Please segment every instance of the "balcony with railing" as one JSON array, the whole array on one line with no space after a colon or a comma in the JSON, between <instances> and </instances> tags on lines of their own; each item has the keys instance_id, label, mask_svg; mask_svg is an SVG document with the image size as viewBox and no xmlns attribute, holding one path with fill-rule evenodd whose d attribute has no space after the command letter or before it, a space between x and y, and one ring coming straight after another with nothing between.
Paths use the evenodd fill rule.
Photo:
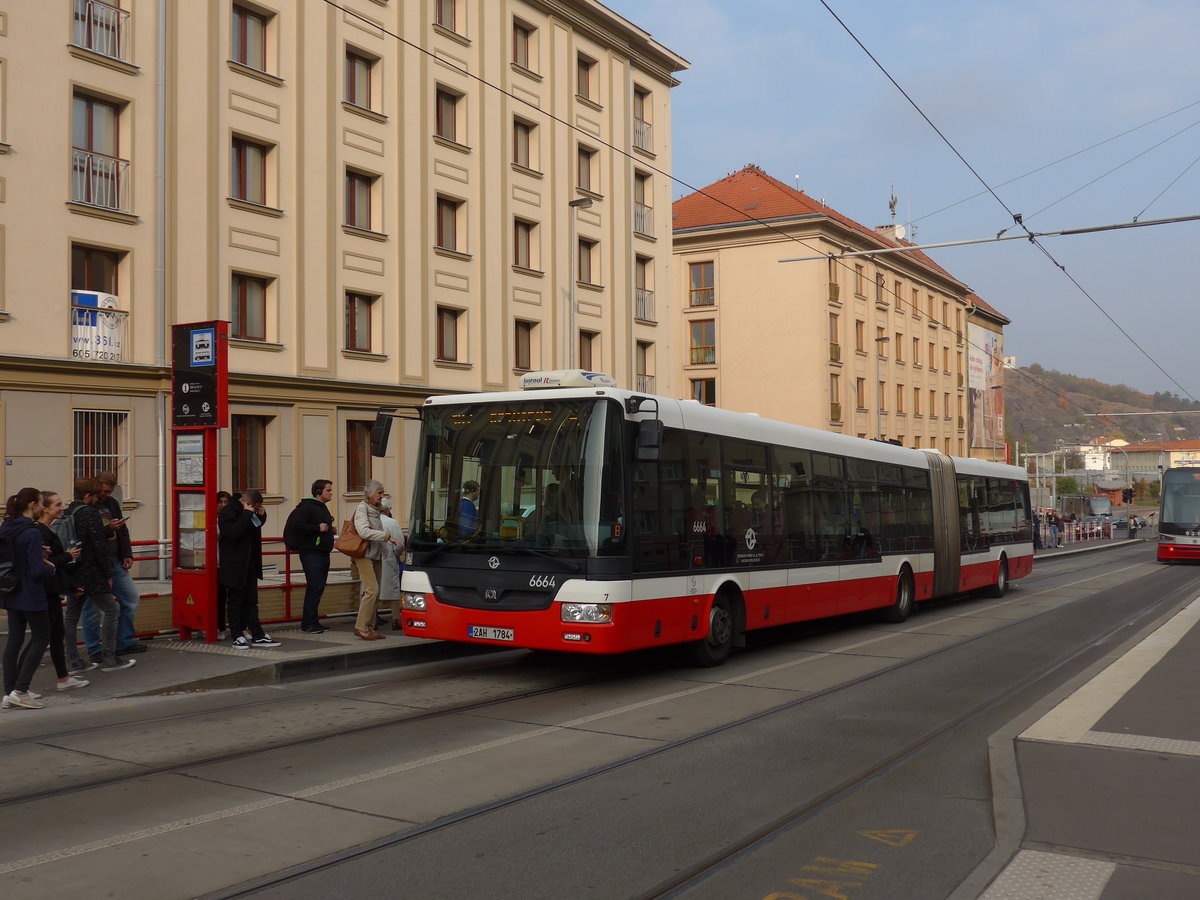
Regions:
<instances>
[{"instance_id":1,"label":"balcony with railing","mask_svg":"<svg viewBox=\"0 0 1200 900\"><path fill-rule=\"evenodd\" d=\"M129 175L130 161L74 148L72 168L72 200L78 203L127 213L131 213L131 181Z\"/></svg>"},{"instance_id":2,"label":"balcony with railing","mask_svg":"<svg viewBox=\"0 0 1200 900\"><path fill-rule=\"evenodd\" d=\"M639 320L650 322L656 322L655 299L655 291L637 287L635 290L635 317Z\"/></svg>"},{"instance_id":3,"label":"balcony with railing","mask_svg":"<svg viewBox=\"0 0 1200 900\"><path fill-rule=\"evenodd\" d=\"M633 143L636 148L649 152L653 152L653 127L651 123L640 118L635 117L633 121Z\"/></svg>"},{"instance_id":4,"label":"balcony with railing","mask_svg":"<svg viewBox=\"0 0 1200 900\"><path fill-rule=\"evenodd\" d=\"M650 393L654 393L655 389L655 376L651 375L638 374L636 377L636 390L640 392Z\"/></svg>"},{"instance_id":5,"label":"balcony with railing","mask_svg":"<svg viewBox=\"0 0 1200 900\"><path fill-rule=\"evenodd\" d=\"M129 62L130 34L130 13L102 0L74 0L72 41L77 46L112 59Z\"/></svg>"},{"instance_id":6,"label":"balcony with railing","mask_svg":"<svg viewBox=\"0 0 1200 900\"><path fill-rule=\"evenodd\" d=\"M690 353L690 364L694 365L711 364L715 364L715 346L692 346Z\"/></svg>"},{"instance_id":7,"label":"balcony with railing","mask_svg":"<svg viewBox=\"0 0 1200 900\"><path fill-rule=\"evenodd\" d=\"M128 343L128 328L129 312L115 308L116 298L110 295L88 291L72 291L69 309L71 352L73 360L118 363L125 360Z\"/></svg>"},{"instance_id":8,"label":"balcony with railing","mask_svg":"<svg viewBox=\"0 0 1200 900\"><path fill-rule=\"evenodd\" d=\"M638 202L634 202L634 231L639 234L650 236L653 235L654 226L653 217L653 208L645 204Z\"/></svg>"}]
</instances>

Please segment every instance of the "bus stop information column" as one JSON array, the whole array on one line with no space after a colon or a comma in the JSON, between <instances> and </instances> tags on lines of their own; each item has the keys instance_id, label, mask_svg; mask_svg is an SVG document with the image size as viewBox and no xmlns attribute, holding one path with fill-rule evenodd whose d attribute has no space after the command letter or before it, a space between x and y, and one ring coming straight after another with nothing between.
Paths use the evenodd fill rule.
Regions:
<instances>
[{"instance_id":1,"label":"bus stop information column","mask_svg":"<svg viewBox=\"0 0 1200 900\"><path fill-rule=\"evenodd\" d=\"M216 528L217 436L220 428L228 427L228 323L220 321L173 325L172 433L173 513L172 619L183 639L191 639L193 630L203 633L209 643L217 640L219 624L217 617L217 549Z\"/></svg>"}]
</instances>

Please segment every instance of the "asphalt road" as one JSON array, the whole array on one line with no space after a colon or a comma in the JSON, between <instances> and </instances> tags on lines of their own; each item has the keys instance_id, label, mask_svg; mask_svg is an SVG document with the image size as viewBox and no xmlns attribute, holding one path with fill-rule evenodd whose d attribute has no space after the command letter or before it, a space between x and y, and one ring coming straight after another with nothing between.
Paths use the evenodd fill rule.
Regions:
<instances>
[{"instance_id":1,"label":"asphalt road","mask_svg":"<svg viewBox=\"0 0 1200 900\"><path fill-rule=\"evenodd\" d=\"M1001 601L973 598L926 607L903 625L883 625L866 617L772 634L716 670L686 669L664 654L600 661L526 654L180 698L167 718L161 706L114 709L112 727L98 721L73 733L32 735L4 748L9 759L39 772L0 791L7 840L0 847L0 893L9 898L95 893L102 884L127 897L263 896L704 898L843 896L854 899L949 896L994 846L987 737L1198 592L1200 569L1157 566L1152 545L1134 544L1099 553L1046 560Z\"/></svg>"}]
</instances>

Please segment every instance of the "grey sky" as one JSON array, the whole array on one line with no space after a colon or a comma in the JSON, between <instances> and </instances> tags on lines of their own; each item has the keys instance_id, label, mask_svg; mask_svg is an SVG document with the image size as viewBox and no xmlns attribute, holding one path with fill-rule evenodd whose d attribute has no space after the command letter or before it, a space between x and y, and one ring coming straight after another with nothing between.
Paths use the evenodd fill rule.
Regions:
<instances>
[{"instance_id":1,"label":"grey sky","mask_svg":"<svg viewBox=\"0 0 1200 900\"><path fill-rule=\"evenodd\" d=\"M1004 4L942 0L827 0L833 9L999 195L1036 232L1200 213L1200 4L1192 0L1011 0ZM675 177L700 188L751 162L868 226L887 223L892 184L899 199L897 221L915 224L918 243L988 237L1013 223L996 199L984 195L944 210L983 188L817 0L607 0L607 5L692 62L672 96ZM1200 371L1195 334L1200 323L1200 293L1194 268L1200 221L1082 237L1044 238L1046 249L1183 388L1154 367L1038 249L1023 241L931 251L940 263L1014 321L1006 333L1006 354L1079 375L1200 398ZM1163 116L1162 120L1006 186L997 185ZM675 197L690 190L676 183ZM1184 172L1157 202L1154 198Z\"/></svg>"}]
</instances>

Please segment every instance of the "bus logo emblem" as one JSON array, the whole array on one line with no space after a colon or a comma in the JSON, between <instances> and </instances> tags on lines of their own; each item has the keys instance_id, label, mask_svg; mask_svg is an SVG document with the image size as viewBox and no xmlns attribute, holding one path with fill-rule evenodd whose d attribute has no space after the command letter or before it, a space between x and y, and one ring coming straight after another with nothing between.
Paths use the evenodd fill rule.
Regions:
<instances>
[{"instance_id":1,"label":"bus logo emblem","mask_svg":"<svg viewBox=\"0 0 1200 900\"><path fill-rule=\"evenodd\" d=\"M744 538L747 549L752 550L755 548L757 541L757 535L753 528L747 528Z\"/></svg>"},{"instance_id":2,"label":"bus logo emblem","mask_svg":"<svg viewBox=\"0 0 1200 900\"><path fill-rule=\"evenodd\" d=\"M484 593L484 597L485 601L496 601L498 598L497 591L494 589L486 589Z\"/></svg>"},{"instance_id":3,"label":"bus logo emblem","mask_svg":"<svg viewBox=\"0 0 1200 900\"><path fill-rule=\"evenodd\" d=\"M490 568L494 570L498 568L500 564L500 560L497 556L493 556L488 559L488 564Z\"/></svg>"}]
</instances>

